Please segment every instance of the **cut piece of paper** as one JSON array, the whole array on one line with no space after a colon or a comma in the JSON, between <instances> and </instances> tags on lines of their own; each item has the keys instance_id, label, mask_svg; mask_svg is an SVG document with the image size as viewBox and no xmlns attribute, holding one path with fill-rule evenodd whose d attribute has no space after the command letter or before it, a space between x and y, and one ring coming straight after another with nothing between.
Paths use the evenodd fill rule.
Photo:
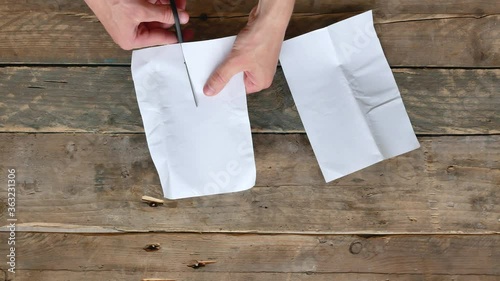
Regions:
<instances>
[{"instance_id":1,"label":"cut piece of paper","mask_svg":"<svg viewBox=\"0 0 500 281\"><path fill-rule=\"evenodd\" d=\"M151 156L158 172L165 198L175 199L234 192L249 189L255 185L256 172L250 126L248 114L243 74L236 75L219 95L210 98L203 94L203 86L211 74L231 50L235 36L221 39L183 44L184 56L189 69L198 103L196 108L187 74L180 45L176 44L134 51L132 58L132 72L140 110Z\"/></svg>"},{"instance_id":2,"label":"cut piece of paper","mask_svg":"<svg viewBox=\"0 0 500 281\"><path fill-rule=\"evenodd\" d=\"M331 181L386 159L417 149L419 145L404 106L394 78L374 29L372 12L370 11L321 29L317 30L284 42L280 56L281 64L299 113L326 182Z\"/></svg>"}]
</instances>

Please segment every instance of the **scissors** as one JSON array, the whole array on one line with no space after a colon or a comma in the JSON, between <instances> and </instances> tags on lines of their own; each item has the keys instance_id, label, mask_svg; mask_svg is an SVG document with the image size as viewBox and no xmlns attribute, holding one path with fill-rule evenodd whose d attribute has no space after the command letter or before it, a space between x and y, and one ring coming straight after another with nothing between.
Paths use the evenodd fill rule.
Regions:
<instances>
[{"instance_id":1,"label":"scissors","mask_svg":"<svg viewBox=\"0 0 500 281\"><path fill-rule=\"evenodd\" d=\"M175 0L170 0L170 5L173 12L175 23L175 28L178 40L179 45L180 45L183 56L184 62L190 85L192 92L195 105L198 107L198 105L193 85L189 71L185 58L183 50L182 43L184 43L183 36L182 34L180 21Z\"/></svg>"}]
</instances>

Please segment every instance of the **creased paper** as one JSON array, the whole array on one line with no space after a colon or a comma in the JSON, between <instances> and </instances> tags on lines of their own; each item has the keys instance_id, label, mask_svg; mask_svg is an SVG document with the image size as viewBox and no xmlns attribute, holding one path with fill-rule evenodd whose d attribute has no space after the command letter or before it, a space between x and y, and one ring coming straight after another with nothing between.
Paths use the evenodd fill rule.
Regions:
<instances>
[{"instance_id":1,"label":"creased paper","mask_svg":"<svg viewBox=\"0 0 500 281\"><path fill-rule=\"evenodd\" d=\"M326 181L331 181L388 158L396 156L418 148L419 144L414 133L392 73L375 32L371 11L289 40L283 43L280 61L299 113Z\"/></svg>"},{"instance_id":2,"label":"creased paper","mask_svg":"<svg viewBox=\"0 0 500 281\"><path fill-rule=\"evenodd\" d=\"M132 58L132 73L151 156L158 172L165 197L171 199L184 198L240 191L254 187L256 172L243 76L241 73L232 78L223 91L215 97L208 97L203 94L203 86L218 64L222 62L232 47L235 37L183 44L184 56L189 69L199 107L194 104L192 93L184 63L180 44L157 47L134 51Z\"/></svg>"}]
</instances>

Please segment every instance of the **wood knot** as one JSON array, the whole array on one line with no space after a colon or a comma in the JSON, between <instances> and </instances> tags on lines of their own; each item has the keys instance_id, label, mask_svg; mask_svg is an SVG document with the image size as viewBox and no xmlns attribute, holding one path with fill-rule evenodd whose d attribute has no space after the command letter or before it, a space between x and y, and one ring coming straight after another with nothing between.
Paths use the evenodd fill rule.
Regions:
<instances>
[{"instance_id":1,"label":"wood knot","mask_svg":"<svg viewBox=\"0 0 500 281\"><path fill-rule=\"evenodd\" d=\"M358 241L356 241L351 244L349 248L349 252L354 255L356 255L358 254L362 251L363 247L362 243Z\"/></svg>"}]
</instances>

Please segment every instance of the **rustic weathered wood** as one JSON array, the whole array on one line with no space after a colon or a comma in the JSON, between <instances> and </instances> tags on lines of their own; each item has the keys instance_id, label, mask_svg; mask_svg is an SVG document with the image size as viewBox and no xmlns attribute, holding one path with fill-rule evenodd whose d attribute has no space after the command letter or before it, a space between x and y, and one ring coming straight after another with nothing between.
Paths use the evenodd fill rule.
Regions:
<instances>
[{"instance_id":1,"label":"rustic weathered wood","mask_svg":"<svg viewBox=\"0 0 500 281\"><path fill-rule=\"evenodd\" d=\"M16 275L8 274L6 262L0 264L0 280L55 280L139 280L147 278L199 281L226 280L244 281L419 280L491 281L500 279L500 198L500 134L500 79L500 7L497 0L446 0L442 1L360 0L319 1L297 0L294 17L287 33L287 38L322 27L369 9L374 9L376 27L390 65L402 67L393 70L416 132L423 135L491 134L486 136L421 137L422 149L381 163L328 184L324 182L306 136L298 134L255 134L254 139L258 173L257 186L247 192L165 202L163 206L151 207L142 200L143 195L162 198L159 181L147 149L128 67L1 67L0 75L0 171L16 167L18 215ZM128 65L131 53L119 50L82 0L0 0L0 64L81 64ZM282 73L279 69L272 88L248 98L253 132L304 132ZM246 23L246 16L257 0L188 0L192 20L188 27L196 31L196 41L236 34ZM7 241L6 204L0 204L0 241ZM185 266L192 260L218 260L197 270ZM421 69L428 66L489 69ZM6 189L0 189L0 201L6 202ZM7 253L7 243L0 243L0 252ZM162 245L155 250L145 246L153 244ZM0 182L6 182L5 173L0 173Z\"/></svg>"},{"instance_id":2,"label":"rustic weathered wood","mask_svg":"<svg viewBox=\"0 0 500 281\"><path fill-rule=\"evenodd\" d=\"M500 49L500 28L497 23L500 19L500 15L492 15L481 17L451 17L444 15L433 20L421 20L416 17L407 20L405 16L398 16L391 18L376 26L385 53L390 64L396 66L427 66L492 67L500 67L500 53L496 50Z\"/></svg>"},{"instance_id":3,"label":"rustic weathered wood","mask_svg":"<svg viewBox=\"0 0 500 281\"><path fill-rule=\"evenodd\" d=\"M197 271L189 273L171 272L154 272L147 269L141 271L126 271L122 270L116 271L81 271L77 272L65 271L43 270L17 270L15 275L8 275L16 281L52 281L85 280L114 281L134 281L141 280L144 276L160 278L167 276L175 277L177 281L219 281L223 280L240 281L274 281L278 280L295 281L351 281L355 280L372 281L390 280L391 281L440 281L444 280L463 281L498 281L498 276L494 275L463 275L441 274L437 275L429 274L396 274L388 273L384 274L350 273L333 273L325 274L309 272L307 273L233 273L203 272ZM0 276L0 281L7 281Z\"/></svg>"},{"instance_id":4,"label":"rustic weathered wood","mask_svg":"<svg viewBox=\"0 0 500 281\"><path fill-rule=\"evenodd\" d=\"M480 15L500 13L500 6L496 0L484 0L480 1L468 0L450 0L435 2L437 1L426 0L417 2L394 0L340 0L334 1L300 0L296 0L295 9L295 13L329 13L350 11L355 12L363 11L374 9L379 13L388 14L470 14ZM187 0L187 10L195 17L202 15L213 17L244 15L248 14L257 2L257 0L236 1L232 0ZM39 11L45 11L49 12L53 11L77 13L89 13L90 11L83 1L65 0L38 1L34 0L23 1L15 0L1 0L0 12Z\"/></svg>"},{"instance_id":5,"label":"rustic weathered wood","mask_svg":"<svg viewBox=\"0 0 500 281\"><path fill-rule=\"evenodd\" d=\"M305 135L285 135L263 134L253 135L257 165L257 187L245 192L165 202L163 206L152 208L142 202L141 197L145 195L161 198L161 190L157 174L151 161L143 135L37 134L0 134L0 170L5 171L9 166L17 169L18 191L18 231L69 232L146 232L150 231L193 232L324 233L328 234L357 233L367 234L444 233L492 234L500 232L499 221L500 151L500 136L420 138L422 149L378 164L328 184L324 183L315 158ZM0 207L0 221L7 222L3 203ZM0 181L6 182L6 174L0 174ZM5 189L0 195L6 200Z\"/></svg>"},{"instance_id":6,"label":"rustic weathered wood","mask_svg":"<svg viewBox=\"0 0 500 281\"><path fill-rule=\"evenodd\" d=\"M500 235L443 236L411 235L362 238L358 236L274 235L188 234L168 234L164 233L146 234L107 235L91 234L18 233L17 240L18 268L28 270L61 270L81 272L86 271L130 271L164 273L192 273L196 272L239 273L343 273L348 272L374 274L454 274L459 275L480 274L500 277L498 262L500 258ZM207 257L219 261L197 270L185 266L192 259L203 259ZM153 241L163 244L161 249L154 252L146 252L141 247ZM9 234L1 233L0 237L4 242ZM2 243L0 249L5 252L6 244ZM2 269L6 269L6 264L1 264Z\"/></svg>"},{"instance_id":7,"label":"rustic weathered wood","mask_svg":"<svg viewBox=\"0 0 500 281\"><path fill-rule=\"evenodd\" d=\"M440 15L417 15L385 14L375 16L380 38L390 64L394 66L500 67L500 57L496 50L500 49L500 29L497 24L500 15L479 16L446 14ZM80 13L57 11L44 12L39 11L9 12L0 12L0 43L1 63L96 64L130 64L130 52L120 50L112 41L96 18L89 12ZM193 18L187 28L195 29L195 40L201 40L215 38L237 34L246 23L246 17L230 17L225 19L215 18ZM306 15L298 14L292 18L287 34L288 38L328 25L356 14L352 11L333 14Z\"/></svg>"},{"instance_id":8,"label":"rustic weathered wood","mask_svg":"<svg viewBox=\"0 0 500 281\"><path fill-rule=\"evenodd\" d=\"M130 133L143 132L142 121L138 108L129 67L6 67L0 69L0 86L2 93L0 104L0 131L7 132L109 132L113 133L126 132ZM500 134L500 82L500 70L400 69L395 69L394 73L415 131L420 134ZM271 88L260 93L248 96L249 111L253 132L303 132L304 130L282 72L279 68Z\"/></svg>"}]
</instances>

